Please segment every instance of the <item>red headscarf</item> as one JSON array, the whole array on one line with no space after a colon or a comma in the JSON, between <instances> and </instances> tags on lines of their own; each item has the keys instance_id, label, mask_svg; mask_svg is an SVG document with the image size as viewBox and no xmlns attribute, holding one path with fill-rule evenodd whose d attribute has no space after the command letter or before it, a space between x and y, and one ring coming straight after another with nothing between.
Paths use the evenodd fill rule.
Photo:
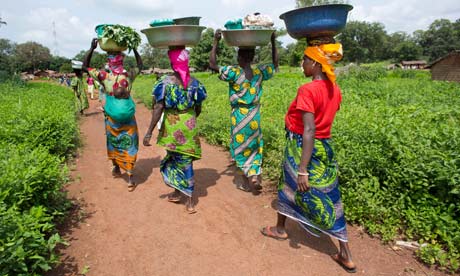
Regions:
<instances>
[{"instance_id":1,"label":"red headscarf","mask_svg":"<svg viewBox=\"0 0 460 276\"><path fill-rule=\"evenodd\" d=\"M172 69L180 75L184 87L185 89L188 85L190 79L189 62L189 54L187 50L185 49L175 49L173 50L169 50L168 53L169 58L171 63Z\"/></svg>"},{"instance_id":2,"label":"red headscarf","mask_svg":"<svg viewBox=\"0 0 460 276\"><path fill-rule=\"evenodd\" d=\"M123 67L123 63L124 55L120 53L119 54L113 55L108 55L108 65L110 70L115 74L122 74L124 69Z\"/></svg>"}]
</instances>

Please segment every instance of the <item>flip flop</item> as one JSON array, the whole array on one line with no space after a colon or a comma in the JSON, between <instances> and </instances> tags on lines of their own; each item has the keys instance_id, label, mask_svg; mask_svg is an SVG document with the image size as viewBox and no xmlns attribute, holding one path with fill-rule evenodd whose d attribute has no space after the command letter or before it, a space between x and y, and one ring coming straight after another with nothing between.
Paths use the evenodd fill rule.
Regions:
<instances>
[{"instance_id":1,"label":"flip flop","mask_svg":"<svg viewBox=\"0 0 460 276\"><path fill-rule=\"evenodd\" d=\"M264 236L272 238L276 240L281 240L279 241L286 240L288 238L287 233L285 237L281 236L278 235L271 231L270 226L263 227L265 228L260 229L260 231Z\"/></svg>"},{"instance_id":2,"label":"flip flop","mask_svg":"<svg viewBox=\"0 0 460 276\"><path fill-rule=\"evenodd\" d=\"M349 273L357 273L356 266L352 267L348 267L348 266L344 264L339 256L339 254L333 254L335 255L331 255L331 258L337 263L346 271Z\"/></svg>"},{"instance_id":3,"label":"flip flop","mask_svg":"<svg viewBox=\"0 0 460 276\"><path fill-rule=\"evenodd\" d=\"M193 214L197 213L196 209L192 207L191 209L186 206L186 210L188 214Z\"/></svg>"},{"instance_id":4,"label":"flip flop","mask_svg":"<svg viewBox=\"0 0 460 276\"><path fill-rule=\"evenodd\" d=\"M181 201L181 198L179 197L169 197L169 195L167 199L169 202L176 203L177 203Z\"/></svg>"},{"instance_id":5,"label":"flip flop","mask_svg":"<svg viewBox=\"0 0 460 276\"><path fill-rule=\"evenodd\" d=\"M128 190L129 192L133 192L136 188L136 184L135 183L132 183L128 184Z\"/></svg>"},{"instance_id":6,"label":"flip flop","mask_svg":"<svg viewBox=\"0 0 460 276\"><path fill-rule=\"evenodd\" d=\"M250 188L244 187L244 185L239 185L238 184L237 189L241 190L245 192L250 192L251 191Z\"/></svg>"}]
</instances>

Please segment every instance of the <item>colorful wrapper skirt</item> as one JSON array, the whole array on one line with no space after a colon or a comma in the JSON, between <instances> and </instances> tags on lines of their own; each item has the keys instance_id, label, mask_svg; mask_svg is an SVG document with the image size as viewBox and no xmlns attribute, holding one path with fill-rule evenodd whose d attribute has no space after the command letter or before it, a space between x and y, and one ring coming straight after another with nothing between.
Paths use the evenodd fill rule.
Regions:
<instances>
[{"instance_id":1,"label":"colorful wrapper skirt","mask_svg":"<svg viewBox=\"0 0 460 276\"><path fill-rule=\"evenodd\" d=\"M179 111L172 109L166 109L164 113L164 118L158 139L158 144L166 148L167 154L161 162L160 169L164 181L167 185L180 191L191 198L194 188L194 180L193 161L201 158L201 146L196 125L196 115L194 109Z\"/></svg>"},{"instance_id":2,"label":"colorful wrapper skirt","mask_svg":"<svg viewBox=\"0 0 460 276\"><path fill-rule=\"evenodd\" d=\"M236 162L236 166L248 177L261 174L262 168L263 140L260 124L260 105L237 105L232 108L231 119L231 138L230 151L232 158Z\"/></svg>"},{"instance_id":3,"label":"colorful wrapper skirt","mask_svg":"<svg viewBox=\"0 0 460 276\"><path fill-rule=\"evenodd\" d=\"M311 160L307 168L309 175L309 181L310 187L309 191L303 193L297 192L297 173L302 151L302 135L296 134L287 129L285 154L283 164L283 181L280 182L278 189L278 212L298 222L307 231L316 236L321 232L342 241L347 241L346 221L344 215L337 174L337 165L330 139L315 139Z\"/></svg>"},{"instance_id":4,"label":"colorful wrapper skirt","mask_svg":"<svg viewBox=\"0 0 460 276\"><path fill-rule=\"evenodd\" d=\"M137 122L134 116L129 122L120 123L113 120L110 116L106 115L105 123L106 127L107 147L108 159L113 161L122 169L126 171L128 175L132 175L137 156L139 146Z\"/></svg>"}]
</instances>

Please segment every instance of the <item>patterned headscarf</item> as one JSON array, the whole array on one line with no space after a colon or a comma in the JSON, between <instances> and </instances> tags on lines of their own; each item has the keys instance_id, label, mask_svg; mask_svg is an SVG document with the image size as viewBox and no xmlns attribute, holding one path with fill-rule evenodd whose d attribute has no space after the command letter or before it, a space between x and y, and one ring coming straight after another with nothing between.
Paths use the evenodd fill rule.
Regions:
<instances>
[{"instance_id":1,"label":"patterned headscarf","mask_svg":"<svg viewBox=\"0 0 460 276\"><path fill-rule=\"evenodd\" d=\"M176 72L178 72L181 78L184 87L185 89L188 85L190 79L189 62L189 54L187 50L185 49L174 49L168 51L168 55L171 63L172 69Z\"/></svg>"},{"instance_id":2,"label":"patterned headscarf","mask_svg":"<svg viewBox=\"0 0 460 276\"><path fill-rule=\"evenodd\" d=\"M123 67L123 63L124 55L120 53L119 54L113 55L108 55L108 66L110 71L114 74L122 74L124 69Z\"/></svg>"},{"instance_id":3,"label":"patterned headscarf","mask_svg":"<svg viewBox=\"0 0 460 276\"><path fill-rule=\"evenodd\" d=\"M334 83L336 82L336 77L334 72L334 68L333 66L334 62L341 60L343 55L342 46L340 43L335 43L333 44L323 44L316 46L309 46L304 50L304 54L322 65L322 71L326 74L330 81Z\"/></svg>"}]
</instances>

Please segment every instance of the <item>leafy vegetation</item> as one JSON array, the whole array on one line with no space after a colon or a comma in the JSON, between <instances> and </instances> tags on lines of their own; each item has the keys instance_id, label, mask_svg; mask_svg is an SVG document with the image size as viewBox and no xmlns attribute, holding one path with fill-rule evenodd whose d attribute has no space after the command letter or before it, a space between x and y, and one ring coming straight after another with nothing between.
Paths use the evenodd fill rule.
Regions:
<instances>
[{"instance_id":1,"label":"leafy vegetation","mask_svg":"<svg viewBox=\"0 0 460 276\"><path fill-rule=\"evenodd\" d=\"M363 225L371 235L379 236L386 242L397 238L417 241L423 245L417 253L421 260L429 264L437 264L452 271L458 270L460 258L460 158L458 154L460 138L459 85L455 83L433 82L427 72L400 70L389 72L377 66L351 68L347 75L340 76L339 81L343 94L343 103L333 128L333 133L340 169L340 177L347 218L350 222ZM276 181L280 174L280 164L284 147L284 116L300 85L307 81L297 68L281 67L281 73L275 75L274 79L264 83L264 94L262 98L262 128L265 142L264 155L264 176ZM199 73L193 75L203 82L208 92L208 98L204 104L199 124L200 132L208 142L229 147L229 121L228 84L218 80L217 75ZM153 77L140 77L134 84L135 95L150 106Z\"/></svg>"},{"instance_id":2,"label":"leafy vegetation","mask_svg":"<svg viewBox=\"0 0 460 276\"><path fill-rule=\"evenodd\" d=\"M117 25L108 25L104 26L104 29L102 34L102 38L108 38L113 40L119 45L128 47L129 50L135 49L139 46L141 42L141 38L139 34L135 30L130 27L116 24Z\"/></svg>"},{"instance_id":3,"label":"leafy vegetation","mask_svg":"<svg viewBox=\"0 0 460 276\"><path fill-rule=\"evenodd\" d=\"M18 86L13 83L0 84L0 170L2 174L0 181L0 275L41 275L43 271L47 271L59 260L54 250L56 245L63 242L55 230L54 222L62 216L69 204L62 190L62 186L67 180L68 171L63 161L76 148L78 135L73 94L69 89L46 83L32 83Z\"/></svg>"}]
</instances>

